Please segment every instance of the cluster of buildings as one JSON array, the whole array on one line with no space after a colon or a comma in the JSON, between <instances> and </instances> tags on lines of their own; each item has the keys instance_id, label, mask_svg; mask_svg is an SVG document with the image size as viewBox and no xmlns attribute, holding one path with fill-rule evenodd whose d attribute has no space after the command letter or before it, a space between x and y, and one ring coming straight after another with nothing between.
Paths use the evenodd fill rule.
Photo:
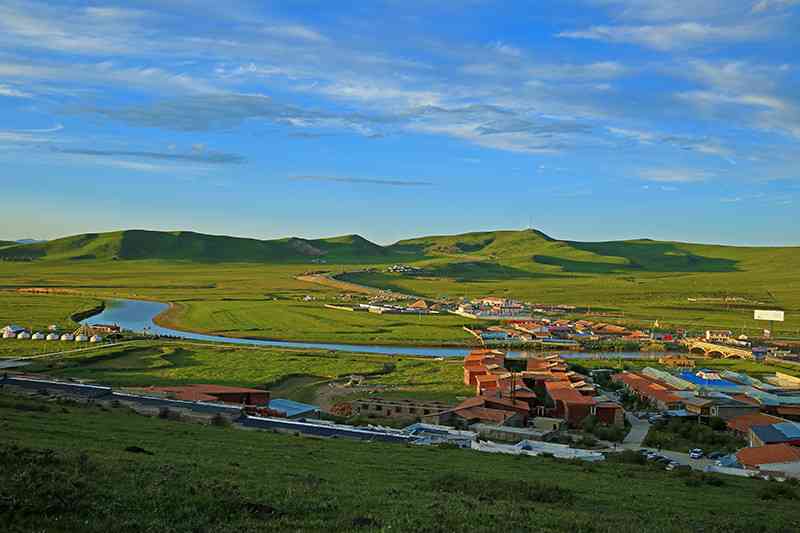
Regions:
<instances>
[{"instance_id":1,"label":"cluster of buildings","mask_svg":"<svg viewBox=\"0 0 800 533\"><path fill-rule=\"evenodd\" d=\"M526 304L516 300L499 297L487 297L479 299L473 300L459 304L453 313L472 319L501 320L521 320L531 318L532 312L531 308Z\"/></svg>"},{"instance_id":2,"label":"cluster of buildings","mask_svg":"<svg viewBox=\"0 0 800 533\"><path fill-rule=\"evenodd\" d=\"M485 344L501 343L506 344L540 344L567 347L579 347L581 342L592 341L601 341L610 339L641 343L656 342L673 342L678 339L672 333L646 332L638 330L631 330L622 326L601 322L594 322L586 320L553 320L544 318L536 320L510 320L506 324L479 329L467 329Z\"/></svg>"},{"instance_id":3,"label":"cluster of buildings","mask_svg":"<svg viewBox=\"0 0 800 533\"><path fill-rule=\"evenodd\" d=\"M104 333L120 333L119 327L111 325L82 326L73 332L60 332L58 326L54 325L49 326L47 332L34 331L31 329L16 325L8 325L0 329L0 336L5 339L60 341L78 342L101 343L104 339Z\"/></svg>"},{"instance_id":4,"label":"cluster of buildings","mask_svg":"<svg viewBox=\"0 0 800 533\"><path fill-rule=\"evenodd\" d=\"M690 418L702 421L718 418L725 421L729 430L747 442L748 446L731 458L726 466L733 466L751 470L777 472L800 476L800 379L784 373L778 373L758 379L743 373L724 371L685 369L670 372L648 367L639 372L623 372L612 376L612 380L622 384L627 391L669 416Z\"/></svg>"},{"instance_id":5,"label":"cluster of buildings","mask_svg":"<svg viewBox=\"0 0 800 533\"><path fill-rule=\"evenodd\" d=\"M367 312L377 314L438 314L442 311L442 306L436 303L432 303L423 299L419 299L409 303L395 302L397 301L388 302L384 300L371 301L367 303L361 303L354 305L330 304L325 305L326 308L339 310L359 312Z\"/></svg>"},{"instance_id":6,"label":"cluster of buildings","mask_svg":"<svg viewBox=\"0 0 800 533\"><path fill-rule=\"evenodd\" d=\"M476 396L467 400L455 408L454 415L470 420L469 415L474 413L473 409L477 406L490 410L478 413L490 420L499 418L495 411L503 411L519 414L519 422L523 424L540 417L563 420L568 427L577 427L587 416L595 416L603 423L614 426L622 426L624 422L624 412L621 405L605 396L584 376L568 369L567 363L558 355L535 357L519 360L525 365L522 371L508 370L506 357L502 352L491 350L475 350L464 359L464 384L475 388Z\"/></svg>"}]
</instances>

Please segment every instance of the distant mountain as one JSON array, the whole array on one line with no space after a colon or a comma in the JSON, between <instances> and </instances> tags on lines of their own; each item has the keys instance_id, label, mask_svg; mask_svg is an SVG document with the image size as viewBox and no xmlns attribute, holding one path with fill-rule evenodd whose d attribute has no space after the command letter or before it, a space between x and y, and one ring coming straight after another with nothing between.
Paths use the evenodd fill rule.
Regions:
<instances>
[{"instance_id":1,"label":"distant mountain","mask_svg":"<svg viewBox=\"0 0 800 533\"><path fill-rule=\"evenodd\" d=\"M50 241L16 245L9 248L0 248L0 258L10 259L69 260L127 260L150 259L209 262L307 262L312 259L341 262L370 261L379 261L390 253L384 248L356 235L314 240L291 238L276 240L265 240L209 235L192 232L168 232L137 230L83 234Z\"/></svg>"},{"instance_id":2,"label":"distant mountain","mask_svg":"<svg viewBox=\"0 0 800 533\"><path fill-rule=\"evenodd\" d=\"M505 279L529 277L533 274L565 272L588 274L658 272L732 272L761 264L784 265L789 269L800 262L800 247L739 247L658 241L648 239L599 242L561 241L536 230L479 232L456 235L423 237L401 241L389 246L381 246L357 235L318 239L291 238L266 240L210 235L182 231L170 232L130 230L108 233L84 234L38 243L0 245L0 260L156 260L210 262L371 264L394 262L419 262L429 275L463 279Z\"/></svg>"},{"instance_id":3,"label":"distant mountain","mask_svg":"<svg viewBox=\"0 0 800 533\"><path fill-rule=\"evenodd\" d=\"M18 244L32 244L44 242L47 242L43 240L31 239L21 239L14 241Z\"/></svg>"}]
</instances>

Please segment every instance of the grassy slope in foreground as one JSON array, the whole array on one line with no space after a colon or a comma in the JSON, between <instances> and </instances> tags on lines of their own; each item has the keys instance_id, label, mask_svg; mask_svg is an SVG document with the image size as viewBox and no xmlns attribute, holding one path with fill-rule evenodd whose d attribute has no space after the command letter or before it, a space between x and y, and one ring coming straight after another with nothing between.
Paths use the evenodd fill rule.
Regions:
<instances>
[{"instance_id":1,"label":"grassy slope in foreground","mask_svg":"<svg viewBox=\"0 0 800 533\"><path fill-rule=\"evenodd\" d=\"M4 436L0 449L0 523L5 531L310 531L390 530L395 531L592 531L636 532L647 531L796 531L800 524L796 500L769 495L767 482L726 477L718 487L643 466L615 464L585 465L540 458L499 456L459 450L316 439L164 421L130 414L124 409L41 403L0 395L0 411ZM127 447L138 447L152 454L126 452Z\"/></svg>"}]
</instances>

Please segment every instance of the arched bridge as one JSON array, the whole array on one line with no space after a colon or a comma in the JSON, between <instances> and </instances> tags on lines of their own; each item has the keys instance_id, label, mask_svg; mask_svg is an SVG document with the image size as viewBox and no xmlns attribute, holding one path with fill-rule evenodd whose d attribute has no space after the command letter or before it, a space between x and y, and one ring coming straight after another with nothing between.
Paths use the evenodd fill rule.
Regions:
<instances>
[{"instance_id":1,"label":"arched bridge","mask_svg":"<svg viewBox=\"0 0 800 533\"><path fill-rule=\"evenodd\" d=\"M751 350L746 349L734 346L724 345L711 343L700 340L688 340L686 343L691 353L708 357L725 358L754 359L754 357Z\"/></svg>"}]
</instances>

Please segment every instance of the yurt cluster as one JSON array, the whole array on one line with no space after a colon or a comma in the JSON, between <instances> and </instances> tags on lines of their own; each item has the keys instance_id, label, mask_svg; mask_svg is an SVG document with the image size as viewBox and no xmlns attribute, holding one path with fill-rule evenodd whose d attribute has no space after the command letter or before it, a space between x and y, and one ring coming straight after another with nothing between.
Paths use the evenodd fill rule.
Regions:
<instances>
[{"instance_id":1,"label":"yurt cluster","mask_svg":"<svg viewBox=\"0 0 800 533\"><path fill-rule=\"evenodd\" d=\"M81 343L102 343L104 339L102 335L92 331L90 327L82 326L72 333L59 331L58 326L54 325L49 326L47 333L38 331L34 332L27 328L15 325L7 325L0 330L3 339L12 339L42 341L65 341Z\"/></svg>"}]
</instances>

